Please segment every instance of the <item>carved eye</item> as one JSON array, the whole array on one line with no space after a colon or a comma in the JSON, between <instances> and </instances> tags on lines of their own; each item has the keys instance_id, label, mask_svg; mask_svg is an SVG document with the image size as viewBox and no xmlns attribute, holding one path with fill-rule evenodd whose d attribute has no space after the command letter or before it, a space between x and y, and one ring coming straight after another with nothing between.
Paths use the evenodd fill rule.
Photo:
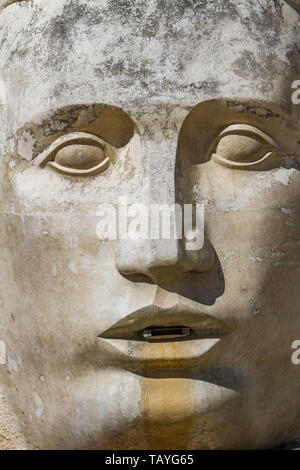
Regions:
<instances>
[{"instance_id":1,"label":"carved eye","mask_svg":"<svg viewBox=\"0 0 300 470\"><path fill-rule=\"evenodd\" d=\"M66 135L58 139L39 156L38 163L42 168L47 165L60 173L67 175L80 176L92 176L101 173L108 167L113 155L112 146L105 143L95 135L79 132Z\"/></svg>"},{"instance_id":2,"label":"carved eye","mask_svg":"<svg viewBox=\"0 0 300 470\"><path fill-rule=\"evenodd\" d=\"M280 150L276 142L266 134L253 126L238 124L228 126L225 130L223 130L209 149L209 158L211 155L213 159L218 162L231 167L245 168L260 164L269 158L273 153L277 153Z\"/></svg>"}]
</instances>

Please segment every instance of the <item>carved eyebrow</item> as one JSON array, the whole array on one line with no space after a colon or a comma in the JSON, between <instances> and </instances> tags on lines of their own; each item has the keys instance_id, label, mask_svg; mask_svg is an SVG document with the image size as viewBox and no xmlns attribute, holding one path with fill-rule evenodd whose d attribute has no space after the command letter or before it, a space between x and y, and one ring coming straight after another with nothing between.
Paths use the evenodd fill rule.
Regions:
<instances>
[{"instance_id":1,"label":"carved eyebrow","mask_svg":"<svg viewBox=\"0 0 300 470\"><path fill-rule=\"evenodd\" d=\"M259 129L251 125L243 124L234 124L230 125L221 131L220 133L210 146L207 153L207 157L211 154L218 144L223 137L231 135L237 135L253 137L255 135L266 143L280 151L281 151L280 147L277 142L268 135Z\"/></svg>"},{"instance_id":2,"label":"carved eyebrow","mask_svg":"<svg viewBox=\"0 0 300 470\"><path fill-rule=\"evenodd\" d=\"M17 3L18 1L18 3L26 1L29 1L27 0L0 0L0 10L4 9L5 8L11 4L13 3Z\"/></svg>"},{"instance_id":3,"label":"carved eyebrow","mask_svg":"<svg viewBox=\"0 0 300 470\"><path fill-rule=\"evenodd\" d=\"M112 162L114 159L113 157L116 151L116 148L93 134L82 132L72 132L60 137L53 142L42 152L39 155L35 160L35 165L38 166L44 167L51 159L61 148L65 147L69 144L91 144L99 147L103 150L110 151Z\"/></svg>"},{"instance_id":4,"label":"carved eyebrow","mask_svg":"<svg viewBox=\"0 0 300 470\"><path fill-rule=\"evenodd\" d=\"M81 132L84 133L90 133L92 137L97 137L102 140L102 144L108 149L110 144L113 148L120 149L127 145L137 130L136 126L129 114L119 107L108 105L104 103L98 103L83 105L74 104L56 108L46 109L35 115L32 115L29 120L23 123L13 134L15 141L18 157L23 158L22 153L26 152L25 159L29 161L35 161L54 141L57 145L60 137Z\"/></svg>"}]
</instances>

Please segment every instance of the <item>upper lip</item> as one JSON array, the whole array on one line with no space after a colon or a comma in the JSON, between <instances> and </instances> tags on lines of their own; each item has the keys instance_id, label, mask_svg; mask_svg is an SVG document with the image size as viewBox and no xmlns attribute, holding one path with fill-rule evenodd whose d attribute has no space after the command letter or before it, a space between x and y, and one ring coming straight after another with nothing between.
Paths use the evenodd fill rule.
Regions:
<instances>
[{"instance_id":1,"label":"upper lip","mask_svg":"<svg viewBox=\"0 0 300 470\"><path fill-rule=\"evenodd\" d=\"M169 308L165 308L155 305L146 306L133 312L99 335L100 338L115 339L140 340L144 339L141 333L147 328L164 327L189 327L192 333L191 336L185 339L191 339L217 337L221 337L231 332L232 328L210 315L203 313L196 304L184 303L179 303L178 303Z\"/></svg>"}]
</instances>

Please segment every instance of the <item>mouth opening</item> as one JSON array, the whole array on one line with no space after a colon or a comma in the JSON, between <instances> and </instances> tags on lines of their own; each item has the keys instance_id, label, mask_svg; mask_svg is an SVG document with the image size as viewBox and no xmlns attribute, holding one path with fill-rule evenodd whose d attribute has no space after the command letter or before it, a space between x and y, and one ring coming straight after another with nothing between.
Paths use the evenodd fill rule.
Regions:
<instances>
[{"instance_id":1,"label":"mouth opening","mask_svg":"<svg viewBox=\"0 0 300 470\"><path fill-rule=\"evenodd\" d=\"M177 326L155 327L156 326L144 329L141 333L144 340L149 341L154 341L180 339L188 338L192 332L190 328L185 326Z\"/></svg>"}]
</instances>

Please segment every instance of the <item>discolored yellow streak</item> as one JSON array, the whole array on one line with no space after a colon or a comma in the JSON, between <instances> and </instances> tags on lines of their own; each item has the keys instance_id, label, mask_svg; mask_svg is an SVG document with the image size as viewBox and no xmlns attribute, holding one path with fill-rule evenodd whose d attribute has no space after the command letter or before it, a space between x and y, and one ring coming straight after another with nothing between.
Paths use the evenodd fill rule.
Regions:
<instances>
[{"instance_id":1,"label":"discolored yellow streak","mask_svg":"<svg viewBox=\"0 0 300 470\"><path fill-rule=\"evenodd\" d=\"M147 442L151 449L161 449L188 448L193 430L189 424L196 410L196 400L195 385L193 381L179 378L150 378L140 377L141 386L140 409L144 421L143 426L144 434ZM165 351L164 344L157 345L158 350L158 355L163 358Z\"/></svg>"}]
</instances>

